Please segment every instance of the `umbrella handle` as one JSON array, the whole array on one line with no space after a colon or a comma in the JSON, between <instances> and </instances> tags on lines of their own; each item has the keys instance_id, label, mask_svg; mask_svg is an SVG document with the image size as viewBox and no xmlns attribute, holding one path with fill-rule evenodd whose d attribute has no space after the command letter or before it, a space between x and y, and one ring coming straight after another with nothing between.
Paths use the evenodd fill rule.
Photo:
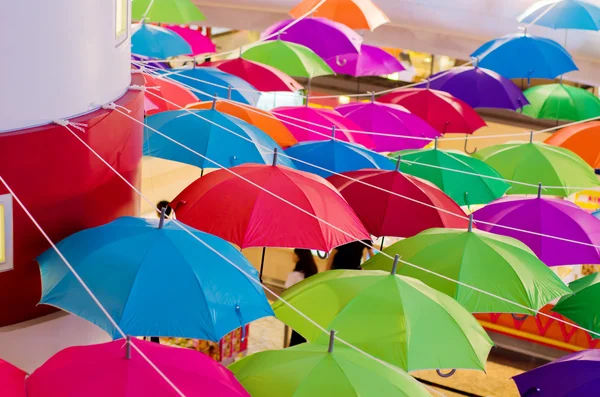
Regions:
<instances>
[{"instance_id":1,"label":"umbrella handle","mask_svg":"<svg viewBox=\"0 0 600 397\"><path fill-rule=\"evenodd\" d=\"M346 65L347 63L347 59L344 59L343 62L340 62L340 59L338 54L336 57L336 65L342 67Z\"/></svg>"},{"instance_id":2,"label":"umbrella handle","mask_svg":"<svg viewBox=\"0 0 600 397\"><path fill-rule=\"evenodd\" d=\"M437 375L443 378L448 378L452 376L456 373L456 369L453 369L447 373L442 373L438 368L436 371Z\"/></svg>"},{"instance_id":3,"label":"umbrella handle","mask_svg":"<svg viewBox=\"0 0 600 397\"><path fill-rule=\"evenodd\" d=\"M523 321L529 316L526 314L519 316L513 313L511 313L511 315L515 320L519 321Z\"/></svg>"},{"instance_id":4,"label":"umbrella handle","mask_svg":"<svg viewBox=\"0 0 600 397\"><path fill-rule=\"evenodd\" d=\"M537 387L533 387L526 391L523 395L523 397L533 397L538 394L536 393L541 393L541 389Z\"/></svg>"},{"instance_id":5,"label":"umbrella handle","mask_svg":"<svg viewBox=\"0 0 600 397\"><path fill-rule=\"evenodd\" d=\"M317 255L320 259L324 259L323 260L328 258L329 254L328 252L323 252L323 254L321 254L321 251L317 250Z\"/></svg>"},{"instance_id":6,"label":"umbrella handle","mask_svg":"<svg viewBox=\"0 0 600 397\"><path fill-rule=\"evenodd\" d=\"M478 148L476 146L473 150L469 150L467 149L468 141L468 134L466 134L465 137L464 148L464 152L467 154L471 155L477 152Z\"/></svg>"}]
</instances>

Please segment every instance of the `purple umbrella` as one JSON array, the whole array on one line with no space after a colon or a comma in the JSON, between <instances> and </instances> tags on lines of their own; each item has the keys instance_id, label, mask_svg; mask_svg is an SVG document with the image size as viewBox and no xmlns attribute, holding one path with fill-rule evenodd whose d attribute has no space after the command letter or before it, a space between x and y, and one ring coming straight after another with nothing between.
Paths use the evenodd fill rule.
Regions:
<instances>
[{"instance_id":1,"label":"purple umbrella","mask_svg":"<svg viewBox=\"0 0 600 397\"><path fill-rule=\"evenodd\" d=\"M600 387L600 349L591 349L570 354L540 367L513 377L514 380L522 397L595 397L599 395Z\"/></svg>"},{"instance_id":2,"label":"purple umbrella","mask_svg":"<svg viewBox=\"0 0 600 397\"><path fill-rule=\"evenodd\" d=\"M281 33L280 39L287 41L303 45L312 50L323 59L329 59L341 54L359 53L363 39L360 35L345 25L330 20L325 18L307 18L300 21ZM295 20L285 20L274 24L267 28L261 35L262 38L273 35L294 21ZM271 40L278 39L275 35Z\"/></svg>"},{"instance_id":3,"label":"purple umbrella","mask_svg":"<svg viewBox=\"0 0 600 397\"><path fill-rule=\"evenodd\" d=\"M364 44L360 48L359 54L354 52L349 54L339 55L325 60L336 74L343 74L356 77L363 76L377 76L386 75L405 70L404 66L400 62L396 57L380 48Z\"/></svg>"}]
</instances>

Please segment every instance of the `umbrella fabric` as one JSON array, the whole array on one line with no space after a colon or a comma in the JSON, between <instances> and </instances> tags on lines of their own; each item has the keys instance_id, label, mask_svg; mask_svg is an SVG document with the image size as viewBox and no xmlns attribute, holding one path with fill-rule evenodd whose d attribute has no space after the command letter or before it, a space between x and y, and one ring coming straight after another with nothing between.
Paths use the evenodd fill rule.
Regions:
<instances>
[{"instance_id":1,"label":"umbrella fabric","mask_svg":"<svg viewBox=\"0 0 600 397\"><path fill-rule=\"evenodd\" d=\"M159 220L123 217L108 224L76 233L57 244L60 250L126 335L144 336L148 335L193 338L218 342L224 335L256 319L272 315L269 305L262 288L219 255L234 263L256 281L258 273L237 249L223 239L186 227L207 246L196 240L172 221L159 228ZM79 316L99 326L115 338L122 337L90 297L54 250L50 249L38 258L42 279L42 297L40 303L52 305ZM220 255L207 247L214 248Z\"/></svg>"},{"instance_id":2,"label":"umbrella fabric","mask_svg":"<svg viewBox=\"0 0 600 397\"><path fill-rule=\"evenodd\" d=\"M592 121L564 128L552 134L544 143L555 146L561 147L569 150L577 154L593 168L600 169L600 121Z\"/></svg>"},{"instance_id":3,"label":"umbrella fabric","mask_svg":"<svg viewBox=\"0 0 600 397\"><path fill-rule=\"evenodd\" d=\"M510 187L508 183L501 180L502 178L497 171L482 161L453 150L424 149L420 150L407 150L390 154L391 158L402 158L400 171L426 180L434 184L461 206L479 204L486 204L503 196Z\"/></svg>"},{"instance_id":4,"label":"umbrella fabric","mask_svg":"<svg viewBox=\"0 0 600 397\"><path fill-rule=\"evenodd\" d=\"M368 150L359 145L331 139L327 141L306 141L293 146L286 150L286 154L298 160L293 160L297 168L300 170L313 173L326 178L334 173L341 173L349 171L353 171L365 168L375 169L394 170L394 163L388 158L375 152ZM328 170L327 171L305 163L310 163Z\"/></svg>"},{"instance_id":5,"label":"umbrella fabric","mask_svg":"<svg viewBox=\"0 0 600 397\"><path fill-rule=\"evenodd\" d=\"M133 54L131 54L132 64L132 69L141 69L143 64L143 67L153 70L160 69L170 69L169 63L157 61L153 61L154 58L150 57L141 56ZM142 63L138 62L142 60Z\"/></svg>"},{"instance_id":6,"label":"umbrella fabric","mask_svg":"<svg viewBox=\"0 0 600 397\"><path fill-rule=\"evenodd\" d=\"M403 260L430 271L528 307L537 310L554 300L572 293L555 273L539 260L529 248L518 240L485 232L454 229L429 229L415 236L398 242L384 249L385 253L392 256L398 254ZM471 313L521 313L535 315L535 312L520 307L408 265L403 265L398 270L398 274L419 279L429 286L455 299ZM393 261L382 254L378 254L363 264L363 269L391 271Z\"/></svg>"},{"instance_id":7,"label":"umbrella fabric","mask_svg":"<svg viewBox=\"0 0 600 397\"><path fill-rule=\"evenodd\" d=\"M272 138L256 127L242 120L215 110L180 110L160 113L146 118L144 146L144 155L180 162L196 166L200 168L212 168L229 167L246 163L254 163L271 164L273 157L273 149L282 150ZM208 158L208 160L200 156L156 133L151 128L155 129ZM281 157L278 163L295 168L291 160Z\"/></svg>"},{"instance_id":8,"label":"umbrella fabric","mask_svg":"<svg viewBox=\"0 0 600 397\"><path fill-rule=\"evenodd\" d=\"M161 112L171 110L177 110L189 104L197 101L198 99L190 90L170 80L157 78L144 72L143 76L147 87L157 87L145 92L144 97L144 108L146 116Z\"/></svg>"},{"instance_id":9,"label":"umbrella fabric","mask_svg":"<svg viewBox=\"0 0 600 397\"><path fill-rule=\"evenodd\" d=\"M509 79L518 78L542 78L553 79L568 72L578 70L570 54L558 43L550 39L520 33L506 35L498 39L491 40L477 49L470 57L478 58L478 66L492 70Z\"/></svg>"},{"instance_id":10,"label":"umbrella fabric","mask_svg":"<svg viewBox=\"0 0 600 397\"><path fill-rule=\"evenodd\" d=\"M574 295L563 297L554 307L552 311L563 315L573 321L577 324L596 333L600 333L600 312L598 302L600 298L600 273L594 273L574 281L569 284L569 288L573 291ZM593 338L599 338L595 334Z\"/></svg>"},{"instance_id":11,"label":"umbrella fabric","mask_svg":"<svg viewBox=\"0 0 600 397\"><path fill-rule=\"evenodd\" d=\"M440 72L430 77L430 88L437 90L446 92L463 101L473 108L496 108L514 110L518 110L529 103L518 86L517 86L510 80L491 70L478 67L467 67L463 66ZM416 87L422 88L426 88L427 84L424 83Z\"/></svg>"},{"instance_id":12,"label":"umbrella fabric","mask_svg":"<svg viewBox=\"0 0 600 397\"><path fill-rule=\"evenodd\" d=\"M266 111L246 105L229 101L217 100L215 109L220 112L236 117L248 123L253 125L261 130L271 137L278 145L284 148L294 145L298 142L284 124L277 119L274 115ZM207 101L205 102L200 102L188 105L189 109L205 110L213 108L213 101Z\"/></svg>"},{"instance_id":13,"label":"umbrella fabric","mask_svg":"<svg viewBox=\"0 0 600 397\"><path fill-rule=\"evenodd\" d=\"M253 61L273 67L288 75L298 77L313 78L318 76L334 74L333 70L329 67L325 61L309 48L298 44L286 42L280 39L273 41L269 41L261 43L250 48L242 53L242 58Z\"/></svg>"},{"instance_id":14,"label":"umbrella fabric","mask_svg":"<svg viewBox=\"0 0 600 397\"><path fill-rule=\"evenodd\" d=\"M7 362L1 359L0 360L0 388L2 397L26 397L25 390L25 378L27 377L27 373Z\"/></svg>"},{"instance_id":15,"label":"umbrella fabric","mask_svg":"<svg viewBox=\"0 0 600 397\"><path fill-rule=\"evenodd\" d=\"M600 219L600 210L596 211L591 214L598 219Z\"/></svg>"},{"instance_id":16,"label":"umbrella fabric","mask_svg":"<svg viewBox=\"0 0 600 397\"><path fill-rule=\"evenodd\" d=\"M131 397L175 397L179 395L141 356L139 352L131 347L131 358L126 359L127 346L125 340L117 340L112 342L95 345L71 347L58 352L32 374L27 381L27 397L52 397L75 396L98 397L114 396ZM166 346L135 339L130 342L141 350L186 397L210 396L219 397L250 397L231 372L211 358L197 351Z\"/></svg>"},{"instance_id":17,"label":"umbrella fabric","mask_svg":"<svg viewBox=\"0 0 600 397\"><path fill-rule=\"evenodd\" d=\"M504 178L513 181L507 194L537 194L537 184L541 182L543 186L551 187L547 194L565 197L582 189L579 187L594 187L600 184L592 168L579 157L569 150L540 143L509 142L484 148L477 151L473 156L485 162L497 171ZM523 185L518 182L530 184L534 186Z\"/></svg>"},{"instance_id":18,"label":"umbrella fabric","mask_svg":"<svg viewBox=\"0 0 600 397\"><path fill-rule=\"evenodd\" d=\"M340 338L376 357L407 371L426 369L447 369L454 368L483 370L487 356L493 344L483 329L472 316L455 300L415 279L391 274L387 272L362 270L333 270L314 275L282 293L281 297L324 328L337 330ZM310 342L327 345L329 338L318 328L279 300L272 305L277 317L298 332Z\"/></svg>"},{"instance_id":19,"label":"umbrella fabric","mask_svg":"<svg viewBox=\"0 0 600 397\"><path fill-rule=\"evenodd\" d=\"M356 213L371 234L377 236L410 237L424 230L434 227L448 227L465 228L469 225L466 216L460 207L450 198L435 186L421 179L395 171L370 170L343 173L347 177L361 181L357 182L341 176L333 176L328 179L341 193Z\"/></svg>"},{"instance_id":20,"label":"umbrella fabric","mask_svg":"<svg viewBox=\"0 0 600 397\"><path fill-rule=\"evenodd\" d=\"M293 106L289 107L281 107L273 109L272 112L291 132L299 142L322 140L330 140L333 133L332 129L335 127L335 135L337 139L353 143L360 144L368 148L373 148L374 144L369 135L359 133L363 131L359 126L336 111L331 109L317 108L306 106Z\"/></svg>"},{"instance_id":21,"label":"umbrella fabric","mask_svg":"<svg viewBox=\"0 0 600 397\"><path fill-rule=\"evenodd\" d=\"M371 0L327 0L316 9L312 15L316 17L326 18L343 24L355 30L374 30L378 27L390 21L380 8L375 5ZM289 15L295 19L299 18L313 9L321 0L303 0L290 11Z\"/></svg>"},{"instance_id":22,"label":"umbrella fabric","mask_svg":"<svg viewBox=\"0 0 600 397\"><path fill-rule=\"evenodd\" d=\"M476 112L468 105L462 101L445 92L436 90L415 88L405 89L401 88L377 99L378 102L395 104L403 106L413 114L421 118L442 134L456 132L471 134L480 128L487 125Z\"/></svg>"},{"instance_id":23,"label":"umbrella fabric","mask_svg":"<svg viewBox=\"0 0 600 397\"><path fill-rule=\"evenodd\" d=\"M242 248L253 247L281 247L315 249L328 252L335 247L353 241L371 238L360 221L339 193L325 180L315 175L282 166L266 166L255 164L247 164L230 169L247 180L242 179L226 170L215 171L195 181L185 189L171 203L176 212L178 219L191 226L219 236ZM272 195L284 198L287 203ZM318 220L314 216L324 220L327 224ZM273 194L268 193L257 186L259 186Z\"/></svg>"},{"instance_id":24,"label":"umbrella fabric","mask_svg":"<svg viewBox=\"0 0 600 397\"><path fill-rule=\"evenodd\" d=\"M150 5L151 6L146 17L150 21L154 23L181 24L190 24L196 22L203 21L205 17L194 4L191 0L136 0L132 2L132 20L142 20Z\"/></svg>"},{"instance_id":25,"label":"umbrella fabric","mask_svg":"<svg viewBox=\"0 0 600 397\"><path fill-rule=\"evenodd\" d=\"M596 31L600 30L600 8L592 4L586 2L575 0L552 0L537 2L531 6L522 14L517 18L520 23L527 24L533 24L555 29L571 29L592 30Z\"/></svg>"},{"instance_id":26,"label":"umbrella fabric","mask_svg":"<svg viewBox=\"0 0 600 397\"><path fill-rule=\"evenodd\" d=\"M259 352L244 358L232 364L229 368L244 387L253 397L312 397L319 396L336 397L359 396L420 397L431 397L424 387L412 377L399 369L395 370L345 346L335 346L331 352L324 346L305 343L284 350Z\"/></svg>"},{"instance_id":27,"label":"umbrella fabric","mask_svg":"<svg viewBox=\"0 0 600 397\"><path fill-rule=\"evenodd\" d=\"M183 27L179 25L166 25L165 28L174 32L178 35L182 37L190 46L192 50L192 54L200 54L213 53L216 51L216 47L214 43L206 36L199 30L193 29L189 27Z\"/></svg>"},{"instance_id":28,"label":"umbrella fabric","mask_svg":"<svg viewBox=\"0 0 600 397\"><path fill-rule=\"evenodd\" d=\"M174 32L165 28L142 23L132 25L131 48L132 54L153 58L163 59L180 55L189 54L192 52L191 46L180 36Z\"/></svg>"},{"instance_id":29,"label":"umbrella fabric","mask_svg":"<svg viewBox=\"0 0 600 397\"><path fill-rule=\"evenodd\" d=\"M523 92L530 105L523 107L523 114L534 118L543 119L580 121L600 116L600 100L595 95L584 89L567 85L559 84L549 84L532 87Z\"/></svg>"},{"instance_id":30,"label":"umbrella fabric","mask_svg":"<svg viewBox=\"0 0 600 397\"><path fill-rule=\"evenodd\" d=\"M293 19L279 21L269 27L261 34L261 38L265 38L271 36L270 40L282 40L302 45L309 48L322 58L327 59L343 54L358 53L360 49L363 39L359 34L343 24L325 18L315 17L294 21ZM285 30L280 36L275 34L285 29Z\"/></svg>"},{"instance_id":31,"label":"umbrella fabric","mask_svg":"<svg viewBox=\"0 0 600 397\"><path fill-rule=\"evenodd\" d=\"M353 122L366 131L373 132L386 135L370 135L375 150L382 152L389 152L404 149L421 148L441 134L416 115L411 114L407 109L401 106L387 103L372 102L370 103L354 103L340 106L335 109L348 120ZM392 136L399 135L405 137Z\"/></svg>"},{"instance_id":32,"label":"umbrella fabric","mask_svg":"<svg viewBox=\"0 0 600 397\"><path fill-rule=\"evenodd\" d=\"M502 235L509 236L521 241L531 248L546 265L551 266L587 264L600 264L600 248L593 247L517 231L506 227L519 229L600 246L600 221L574 204L562 199L510 196L491 203L485 207L475 212L474 216L476 220L486 222L478 224L479 229Z\"/></svg>"},{"instance_id":33,"label":"umbrella fabric","mask_svg":"<svg viewBox=\"0 0 600 397\"><path fill-rule=\"evenodd\" d=\"M326 59L328 64L336 74L343 74L356 77L365 76L376 76L387 75L405 70L404 66L393 55L378 47L362 44L358 53L354 52L347 54L339 55Z\"/></svg>"}]
</instances>

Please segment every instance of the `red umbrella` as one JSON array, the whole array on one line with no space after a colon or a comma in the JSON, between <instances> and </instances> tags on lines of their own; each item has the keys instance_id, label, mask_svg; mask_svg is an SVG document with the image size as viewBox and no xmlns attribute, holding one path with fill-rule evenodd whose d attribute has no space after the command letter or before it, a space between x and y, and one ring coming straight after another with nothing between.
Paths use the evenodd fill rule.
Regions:
<instances>
[{"instance_id":1,"label":"red umbrella","mask_svg":"<svg viewBox=\"0 0 600 397\"><path fill-rule=\"evenodd\" d=\"M199 99L188 89L170 80L157 78L145 73L143 73L146 87L156 87L156 89L150 89L150 91L145 93L144 104L145 115L150 115L169 110L177 110L191 103L198 102ZM171 104L170 101L178 105L178 106ZM161 99L164 98L169 101Z\"/></svg>"},{"instance_id":2,"label":"red umbrella","mask_svg":"<svg viewBox=\"0 0 600 397\"><path fill-rule=\"evenodd\" d=\"M5 397L25 397L25 380L27 373L7 362L1 359L0 360L0 396Z\"/></svg>"},{"instance_id":3,"label":"red umbrella","mask_svg":"<svg viewBox=\"0 0 600 397\"><path fill-rule=\"evenodd\" d=\"M214 43L208 37L204 35L201 31L178 25L163 25L163 27L172 31L180 36L189 44L192 49L192 54L198 54L213 53L216 51L216 47Z\"/></svg>"},{"instance_id":4,"label":"red umbrella","mask_svg":"<svg viewBox=\"0 0 600 397\"><path fill-rule=\"evenodd\" d=\"M445 92L441 91L423 88L417 88L403 89L401 88L377 99L378 102L389 103L400 105L406 108L413 114L418 116L440 132L441 133L465 133L470 134L487 125L482 118L468 105L464 102Z\"/></svg>"}]
</instances>

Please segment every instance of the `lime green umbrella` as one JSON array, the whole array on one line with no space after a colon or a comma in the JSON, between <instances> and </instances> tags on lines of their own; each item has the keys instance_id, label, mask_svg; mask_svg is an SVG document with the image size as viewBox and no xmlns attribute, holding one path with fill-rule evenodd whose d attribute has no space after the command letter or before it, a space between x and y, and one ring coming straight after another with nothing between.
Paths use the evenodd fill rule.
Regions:
<instances>
[{"instance_id":1,"label":"lime green umbrella","mask_svg":"<svg viewBox=\"0 0 600 397\"><path fill-rule=\"evenodd\" d=\"M360 397L380 396L393 397L430 397L422 385L404 371L390 367L339 343L334 348L332 339L329 347L307 343L283 350L259 352L249 356L229 366L237 379L253 397L316 397L320 396L335 397L355 396Z\"/></svg>"},{"instance_id":2,"label":"lime green umbrella","mask_svg":"<svg viewBox=\"0 0 600 397\"><path fill-rule=\"evenodd\" d=\"M574 281L569 284L570 289L573 291L573 295L564 297L554 306L553 311L561 314L573 321L577 324L596 333L600 333L600 273L594 273L580 279ZM594 339L600 336L593 335Z\"/></svg>"},{"instance_id":3,"label":"lime green umbrella","mask_svg":"<svg viewBox=\"0 0 600 397\"><path fill-rule=\"evenodd\" d=\"M153 23L176 24L190 24L196 22L203 21L205 17L191 0L134 0L132 3L132 19L140 21L144 16L147 11L146 19ZM150 5L149 12L147 10Z\"/></svg>"},{"instance_id":4,"label":"lime green umbrella","mask_svg":"<svg viewBox=\"0 0 600 397\"><path fill-rule=\"evenodd\" d=\"M524 95L531 104L523 107L523 114L539 119L565 120L578 121L600 116L600 100L595 95L584 89L568 85L558 84L548 84L533 87L524 91Z\"/></svg>"},{"instance_id":5,"label":"lime green umbrella","mask_svg":"<svg viewBox=\"0 0 600 397\"><path fill-rule=\"evenodd\" d=\"M427 369L484 369L487 356L493 344L483 329L470 313L450 297L427 286L420 281L412 278L399 276L388 272L359 270L334 270L318 274L301 282L284 292L282 298L305 314L323 328L338 330L338 337L380 359L408 371ZM281 301L272 304L276 316L311 342L327 345L328 337L317 327Z\"/></svg>"},{"instance_id":6,"label":"lime green umbrella","mask_svg":"<svg viewBox=\"0 0 600 397\"><path fill-rule=\"evenodd\" d=\"M536 142L529 143L513 142L491 146L477 151L473 156L483 161L498 171L503 178L514 181L507 194L537 194L538 185L540 182L545 189L545 194L565 197L586 187L595 187L599 185L599 181L591 167L576 154L567 149ZM530 184L535 186L524 185L517 182Z\"/></svg>"}]
</instances>

